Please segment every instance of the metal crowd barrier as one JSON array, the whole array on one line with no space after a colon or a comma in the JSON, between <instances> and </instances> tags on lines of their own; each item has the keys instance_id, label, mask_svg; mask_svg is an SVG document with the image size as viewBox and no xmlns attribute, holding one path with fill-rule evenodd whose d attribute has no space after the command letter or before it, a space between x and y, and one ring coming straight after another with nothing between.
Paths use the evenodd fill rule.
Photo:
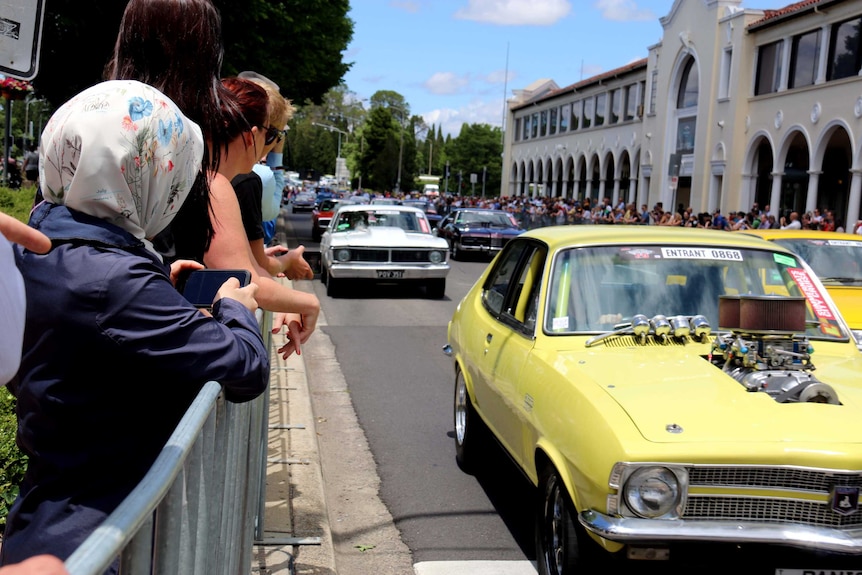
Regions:
<instances>
[{"instance_id":1,"label":"metal crowd barrier","mask_svg":"<svg viewBox=\"0 0 862 575\"><path fill-rule=\"evenodd\" d=\"M198 575L231 575L250 571L254 538L260 538L265 500L265 472L268 427L266 417L269 401L268 390L252 401L240 404L224 401L219 383L208 381L194 400L147 474L130 494L104 522L64 563L70 575L100 575L117 560L123 575L193 574ZM271 346L271 313L257 314L267 350Z\"/></svg>"}]
</instances>

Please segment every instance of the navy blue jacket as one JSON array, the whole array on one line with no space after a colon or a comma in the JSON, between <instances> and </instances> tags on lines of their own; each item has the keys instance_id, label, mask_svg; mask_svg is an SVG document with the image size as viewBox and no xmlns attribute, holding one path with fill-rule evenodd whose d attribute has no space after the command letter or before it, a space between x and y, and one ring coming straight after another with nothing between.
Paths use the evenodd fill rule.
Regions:
<instances>
[{"instance_id":1,"label":"navy blue jacket","mask_svg":"<svg viewBox=\"0 0 862 575\"><path fill-rule=\"evenodd\" d=\"M18 399L18 444L29 459L25 480L8 517L0 564L14 563L39 553L51 553L65 560L123 499L148 470L188 406L206 381L220 381L230 401L248 401L265 391L269 378L269 359L254 315L235 300L223 299L214 306L212 319L205 316L178 293L169 280L169 270L138 240L117 226L65 207L46 203L38 206L29 223L52 238L53 249L45 256L18 249L18 260L27 293L27 315L21 369L9 388Z\"/></svg>"}]
</instances>

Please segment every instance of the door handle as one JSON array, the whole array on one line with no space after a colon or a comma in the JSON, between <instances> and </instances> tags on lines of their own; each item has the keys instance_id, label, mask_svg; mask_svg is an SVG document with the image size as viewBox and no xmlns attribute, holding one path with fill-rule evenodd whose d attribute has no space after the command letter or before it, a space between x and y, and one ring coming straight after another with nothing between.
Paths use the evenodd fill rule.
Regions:
<instances>
[{"instance_id":1,"label":"door handle","mask_svg":"<svg viewBox=\"0 0 862 575\"><path fill-rule=\"evenodd\" d=\"M486 335L486 343L490 344L493 338L492 333L491 335L490 333Z\"/></svg>"}]
</instances>

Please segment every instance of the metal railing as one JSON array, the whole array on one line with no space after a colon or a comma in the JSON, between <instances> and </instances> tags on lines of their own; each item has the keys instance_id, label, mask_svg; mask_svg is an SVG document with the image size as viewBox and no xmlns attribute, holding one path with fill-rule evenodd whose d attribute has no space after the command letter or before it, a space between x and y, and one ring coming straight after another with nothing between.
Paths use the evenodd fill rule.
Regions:
<instances>
[{"instance_id":1,"label":"metal railing","mask_svg":"<svg viewBox=\"0 0 862 575\"><path fill-rule=\"evenodd\" d=\"M253 401L237 404L224 401L219 383L208 381L190 406L147 474L130 494L64 563L70 575L99 575L118 561L122 575L194 574L199 575L231 575L250 571L254 539L260 535L265 499L265 470L268 426L265 417L269 402L269 389ZM266 348L270 350L271 332L263 327L271 325L271 313L258 315Z\"/></svg>"}]
</instances>

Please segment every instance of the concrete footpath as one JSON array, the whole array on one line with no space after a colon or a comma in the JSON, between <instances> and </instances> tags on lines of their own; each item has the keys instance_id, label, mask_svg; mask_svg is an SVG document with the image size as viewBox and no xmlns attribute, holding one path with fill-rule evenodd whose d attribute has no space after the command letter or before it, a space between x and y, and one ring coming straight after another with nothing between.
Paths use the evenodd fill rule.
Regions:
<instances>
[{"instance_id":1,"label":"concrete footpath","mask_svg":"<svg viewBox=\"0 0 862 575\"><path fill-rule=\"evenodd\" d=\"M364 432L358 422L333 344L326 333L326 316L321 313L314 333L299 355L283 360L275 350L285 341L282 334L273 336L271 355L268 460L266 474L266 504L262 539L255 544L251 574L256 575L414 575L411 553L403 542L388 510L379 497L380 480ZM298 282L296 289L311 291L307 282Z\"/></svg>"},{"instance_id":2,"label":"concrete footpath","mask_svg":"<svg viewBox=\"0 0 862 575\"><path fill-rule=\"evenodd\" d=\"M270 351L271 362L268 447L267 452L265 513L262 538L255 542L251 575L291 575L298 573L337 574L331 534L325 500L321 464L304 358L295 354L284 361L276 351L284 341L283 335L274 335ZM302 567L298 567L297 557L301 557Z\"/></svg>"}]
</instances>

